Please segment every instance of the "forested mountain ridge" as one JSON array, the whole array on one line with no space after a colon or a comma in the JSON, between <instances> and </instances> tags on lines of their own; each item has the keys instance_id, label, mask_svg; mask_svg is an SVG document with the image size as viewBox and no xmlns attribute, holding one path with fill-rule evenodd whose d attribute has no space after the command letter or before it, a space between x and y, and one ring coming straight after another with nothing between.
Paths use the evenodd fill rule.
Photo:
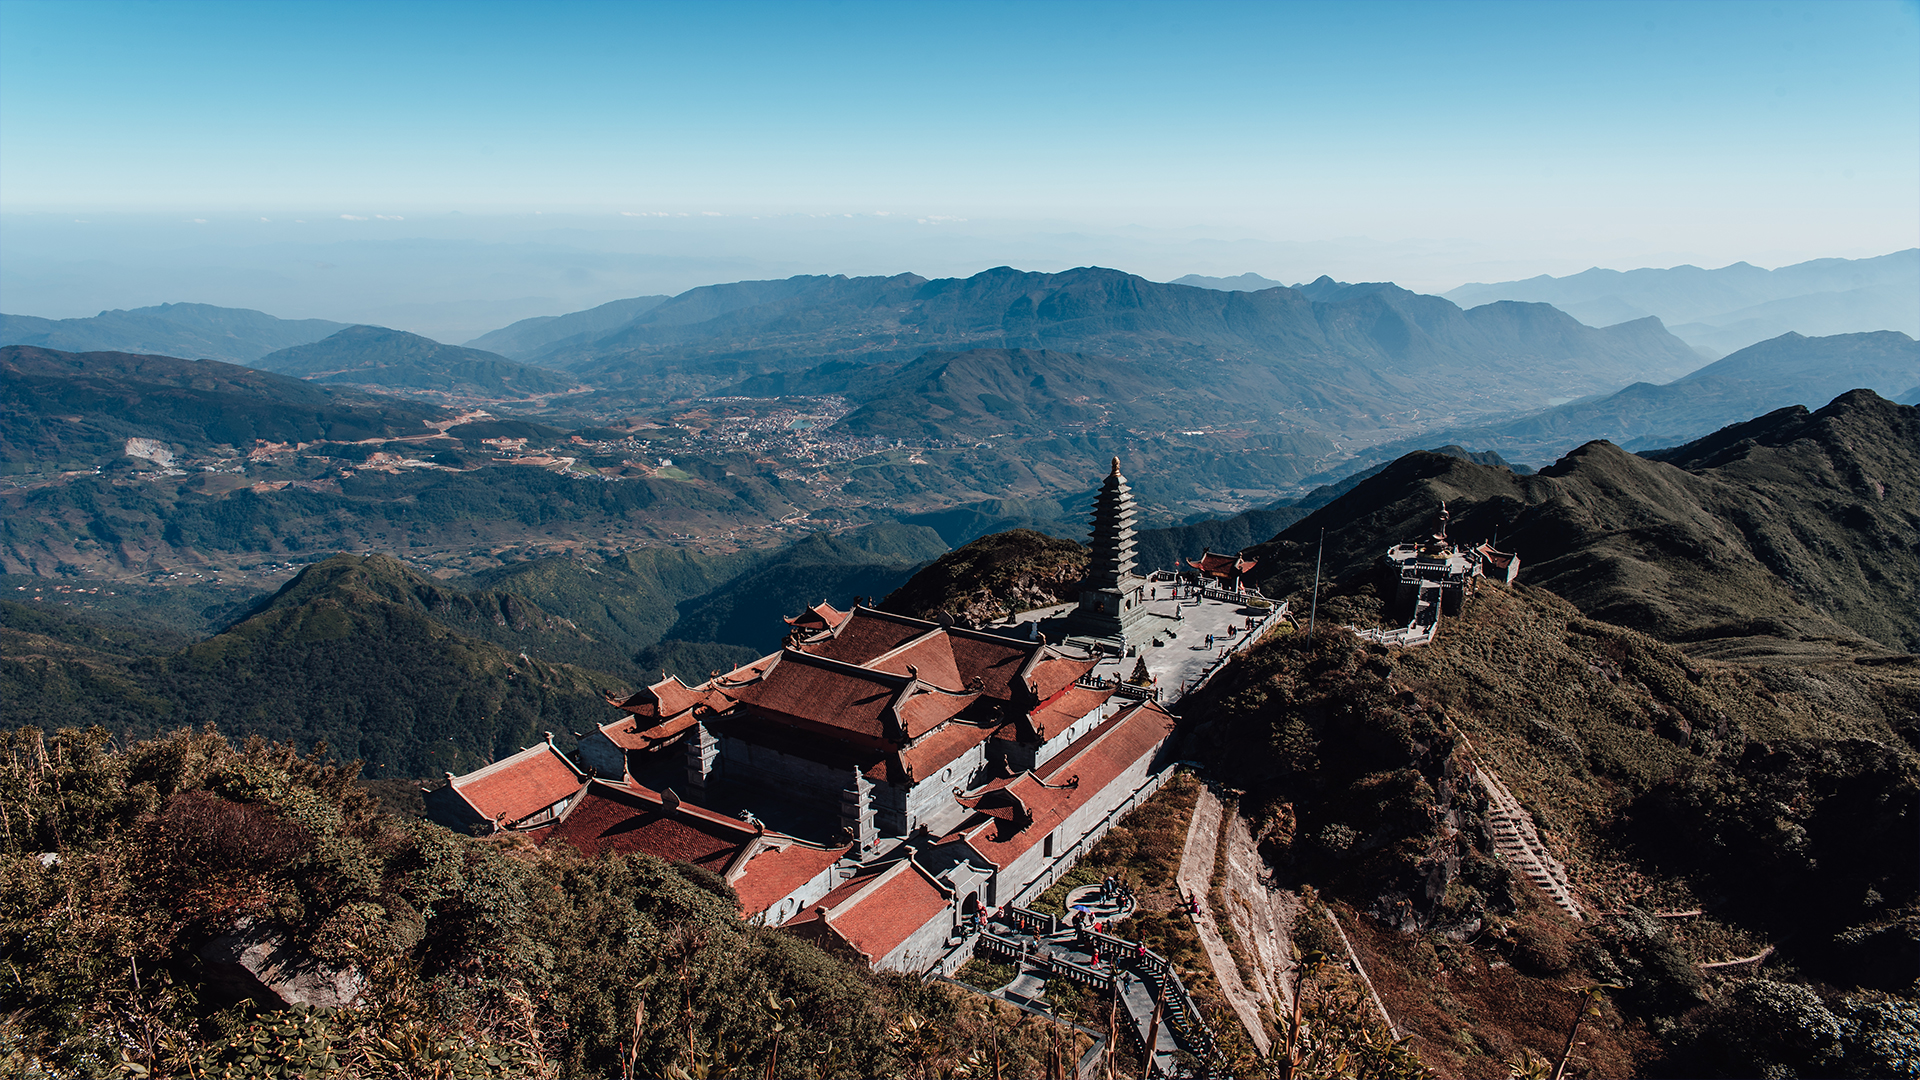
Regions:
<instances>
[{"instance_id":1,"label":"forested mountain ridge","mask_svg":"<svg viewBox=\"0 0 1920 1080\"><path fill-rule=\"evenodd\" d=\"M173 651L101 638L99 630L84 619L5 601L0 716L7 727L99 724L123 738L143 738L180 726L219 725L238 736L257 735L310 748L323 740L344 758L362 759L373 777L429 776L450 769L463 772L530 743L548 729L563 737L603 718L601 694L630 684L631 679L566 662L605 654L588 635L511 593L466 594L441 587L386 556L342 556L311 566L253 612L213 636Z\"/></svg>"},{"instance_id":2,"label":"forested mountain ridge","mask_svg":"<svg viewBox=\"0 0 1920 1080\"><path fill-rule=\"evenodd\" d=\"M613 301L588 310L557 316L541 316L525 319L481 336L465 343L465 347L496 352L514 359L525 359L551 349L568 340L589 340L592 336L616 329L671 298L665 294Z\"/></svg>"},{"instance_id":3,"label":"forested mountain ridge","mask_svg":"<svg viewBox=\"0 0 1920 1080\"><path fill-rule=\"evenodd\" d=\"M1820 259L1767 270L1742 262L1715 269L1686 266L1618 271L1596 268L1561 278L1545 276L1494 284L1465 284L1444 294L1463 306L1507 299L1549 303L1590 325L1605 326L1651 315L1661 318L1676 335L1714 355L1728 353L1791 331L1811 336L1892 330L1920 336L1920 249L1908 249L1868 259Z\"/></svg>"},{"instance_id":4,"label":"forested mountain ridge","mask_svg":"<svg viewBox=\"0 0 1920 1080\"><path fill-rule=\"evenodd\" d=\"M279 350L253 361L253 366L322 383L349 383L402 389L443 391L461 395L500 399L558 393L577 388L575 381L551 370L523 365L491 352L440 343L421 336L381 327L352 325L319 341Z\"/></svg>"},{"instance_id":5,"label":"forested mountain ridge","mask_svg":"<svg viewBox=\"0 0 1920 1080\"><path fill-rule=\"evenodd\" d=\"M1867 388L1887 398L1911 404L1904 396L1920 391L1920 342L1895 330L1811 338L1791 333L1747 347L1666 384L1636 383L1611 394L1559 405L1532 415L1488 425L1435 432L1451 440L1498 446L1517 459L1545 464L1583 442L1602 438L1633 451L1673 446L1765 412L1795 404L1816 408L1847 390ZM1395 446L1376 448L1373 453L1394 452Z\"/></svg>"},{"instance_id":6,"label":"forested mountain ridge","mask_svg":"<svg viewBox=\"0 0 1920 1080\"><path fill-rule=\"evenodd\" d=\"M661 394L699 392L765 372L808 368L828 356L855 363L897 363L934 350L1041 349L1120 357L1168 365L1235 363L1277 367L1303 383L1302 391L1264 398L1274 408L1319 408L1328 426L1345 426L1360 412L1378 412L1382 398L1413 394L1456 408L1491 410L1494 390L1524 406L1529 394L1589 392L1661 373L1677 375L1697 365L1697 356L1652 322L1595 331L1543 305L1496 304L1464 312L1450 302L1385 285L1322 305L1287 287L1240 293L1155 283L1117 271L1088 267L1057 274L1029 273L1001 267L965 279L883 278L801 278L710 287L677 296L603 338L543 354L540 362L565 365L589 381L625 386L653 384ZM1508 377L1528 374L1523 386Z\"/></svg>"},{"instance_id":7,"label":"forested mountain ridge","mask_svg":"<svg viewBox=\"0 0 1920 1080\"><path fill-rule=\"evenodd\" d=\"M530 559L454 585L435 580L386 555L339 555L314 563L203 640L105 625L80 610L44 605L49 593L0 600L0 726L100 724L123 738L146 737L179 725L212 721L235 737L259 736L309 747L324 739L340 755L362 758L373 776L422 776L475 767L553 730L564 744L608 718L602 692L635 686L667 668L690 683L778 648L786 628L780 617L824 600L842 607L887 593L947 547L930 528L886 524L835 536L818 535L774 551L711 555L651 548L608 558Z\"/></svg>"},{"instance_id":8,"label":"forested mountain ridge","mask_svg":"<svg viewBox=\"0 0 1920 1080\"><path fill-rule=\"evenodd\" d=\"M1497 1075L1525 1064L1520 1047L1539 1043L1542 1013L1572 988L1604 984L1578 1054L1597 1075L1750 1076L1776 1074L1911 1076L1920 1030L1911 977L1920 955L1920 875L1910 853L1913 815L1920 812L1920 758L1912 716L1920 685L1916 668L1827 661L1755 664L1705 658L1586 614L1537 585L1488 586L1424 648L1370 647L1336 627L1381 617L1369 580L1332 583L1319 606L1321 633L1274 638L1232 663L1180 711L1197 722L1185 750L1236 791L1272 876L1334 902L1394 1023L1426 1065L1441 1075ZM1567 872L1586 917L1576 923L1496 850L1497 827L1475 772L1492 769Z\"/></svg>"},{"instance_id":9,"label":"forested mountain ridge","mask_svg":"<svg viewBox=\"0 0 1920 1080\"><path fill-rule=\"evenodd\" d=\"M1875 651L1920 648L1920 412L1861 390L1843 395L1814 413L1795 405L1680 447L1643 458L1595 441L1532 477L1428 453L1409 454L1254 550L1263 559L1254 579L1271 592L1300 588L1301 560L1326 528L1329 573L1337 576L1366 575L1380 553L1371 537L1413 538L1431 531L1443 500L1452 515L1451 535L1470 541L1490 539L1522 556L1527 580L1560 594L1594 617L1632 626L1667 640L1796 651L1833 645Z\"/></svg>"},{"instance_id":10,"label":"forested mountain ridge","mask_svg":"<svg viewBox=\"0 0 1920 1080\"><path fill-rule=\"evenodd\" d=\"M276 350L318 340L345 328L347 324L319 319L286 320L248 309L224 308L206 304L172 303L129 310L110 310L89 318L49 319L20 315L0 315L0 345L27 345L69 352L113 352L205 358L245 364Z\"/></svg>"},{"instance_id":11,"label":"forested mountain ridge","mask_svg":"<svg viewBox=\"0 0 1920 1080\"><path fill-rule=\"evenodd\" d=\"M1589 1055L1596 1072L1646 1075L1913 1075L1920 1030L1911 977L1920 963L1920 867L1911 856L1912 821L1920 811L1920 565L1920 411L1856 390L1815 411L1789 407L1644 458L1593 442L1534 477L1432 452L1402 457L1253 550L1262 589L1305 610L1326 530L1318 634L1274 637L1230 665L1181 711L1200 720L1187 750L1238 790L1276 879L1308 883L1353 908L1355 939L1388 1009L1428 1066L1451 1076L1493 1072L1540 1000L1571 985L1608 984ZM1523 559L1517 586L1484 585L1427 647L1370 646L1337 628L1389 623L1379 568L1386 547L1433 532L1443 502L1457 542L1492 540ZM1567 870L1588 918L1575 924L1496 859L1474 770L1497 772Z\"/></svg>"},{"instance_id":12,"label":"forested mountain ridge","mask_svg":"<svg viewBox=\"0 0 1920 1080\"><path fill-rule=\"evenodd\" d=\"M329 440L345 442L431 433L426 422L452 415L441 409L348 390L311 386L297 379L227 363L119 353L72 354L28 346L6 346L0 352L0 462L71 462L70 467L88 467L103 457L118 457L127 438L140 437L181 444L180 450L206 452L219 445L244 453L258 440L283 443Z\"/></svg>"}]
</instances>

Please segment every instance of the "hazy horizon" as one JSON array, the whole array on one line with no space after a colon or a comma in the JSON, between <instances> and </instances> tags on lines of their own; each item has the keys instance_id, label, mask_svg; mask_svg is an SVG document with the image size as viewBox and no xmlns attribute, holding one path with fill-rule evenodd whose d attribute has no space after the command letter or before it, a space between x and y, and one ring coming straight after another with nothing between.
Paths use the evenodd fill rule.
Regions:
<instances>
[{"instance_id":1,"label":"hazy horizon","mask_svg":"<svg viewBox=\"0 0 1920 1080\"><path fill-rule=\"evenodd\" d=\"M1422 292L1601 267L1784 265L1818 258L1875 256L1920 245L1920 5L1910 2L1799 4L820 4L75 4L0 2L0 289L7 312L62 318L178 300L257 308L279 316L383 322L445 339L630 296L799 273L964 275L1001 264L1042 271L1101 264L1157 280L1256 273L1275 280L1390 280Z\"/></svg>"}]
</instances>

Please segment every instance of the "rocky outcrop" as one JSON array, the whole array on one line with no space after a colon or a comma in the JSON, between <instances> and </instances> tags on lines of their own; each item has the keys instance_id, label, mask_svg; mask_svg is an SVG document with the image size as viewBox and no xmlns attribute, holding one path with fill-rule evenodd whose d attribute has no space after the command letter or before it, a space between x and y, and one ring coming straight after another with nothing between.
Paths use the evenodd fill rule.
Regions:
<instances>
[{"instance_id":1,"label":"rocky outcrop","mask_svg":"<svg viewBox=\"0 0 1920 1080\"><path fill-rule=\"evenodd\" d=\"M366 976L354 966L337 967L320 961L291 944L286 932L245 922L229 933L218 936L201 947L197 953L204 963L208 984L234 997L250 997L270 1005L303 1005L316 1008L336 1008L354 1004L366 988Z\"/></svg>"},{"instance_id":2,"label":"rocky outcrop","mask_svg":"<svg viewBox=\"0 0 1920 1080\"><path fill-rule=\"evenodd\" d=\"M921 618L936 618L944 614L965 625L981 626L998 621L1011 613L1072 601L1087 570L1088 549L1074 542L1019 528L978 539L937 559L880 603L882 609Z\"/></svg>"}]
</instances>

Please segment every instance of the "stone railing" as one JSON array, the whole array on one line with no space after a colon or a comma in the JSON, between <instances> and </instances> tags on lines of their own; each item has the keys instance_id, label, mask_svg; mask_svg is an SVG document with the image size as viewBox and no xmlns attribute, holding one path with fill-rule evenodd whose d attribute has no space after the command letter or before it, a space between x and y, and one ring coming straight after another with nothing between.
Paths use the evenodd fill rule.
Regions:
<instances>
[{"instance_id":1,"label":"stone railing","mask_svg":"<svg viewBox=\"0 0 1920 1080\"><path fill-rule=\"evenodd\" d=\"M1051 935L1059 930L1059 922L1058 917L1048 913L1039 912L1019 905L1009 905L1006 909L1006 918L1023 932L1038 937Z\"/></svg>"},{"instance_id":2,"label":"stone railing","mask_svg":"<svg viewBox=\"0 0 1920 1080\"><path fill-rule=\"evenodd\" d=\"M1203 1061L1213 1061L1217 1056L1217 1040L1174 966L1159 954L1136 943L1104 933L1083 929L1077 932L1082 947L1097 947L1103 956L1137 969L1143 979L1152 986L1163 1007L1163 1016L1184 1044ZM1136 1033L1136 1043L1142 1038Z\"/></svg>"},{"instance_id":3,"label":"stone railing","mask_svg":"<svg viewBox=\"0 0 1920 1080\"><path fill-rule=\"evenodd\" d=\"M1098 690L1109 689L1115 691L1115 696L1137 700L1160 700L1160 689L1154 686L1142 686L1115 679L1108 679L1090 674L1076 679L1075 685L1085 688Z\"/></svg>"},{"instance_id":4,"label":"stone railing","mask_svg":"<svg viewBox=\"0 0 1920 1080\"><path fill-rule=\"evenodd\" d=\"M1430 626L1411 626L1390 630L1382 630L1370 628L1347 627L1359 640L1386 645L1418 646L1430 643L1434 637L1435 627Z\"/></svg>"},{"instance_id":5,"label":"stone railing","mask_svg":"<svg viewBox=\"0 0 1920 1080\"><path fill-rule=\"evenodd\" d=\"M1201 585L1198 590L1203 597L1214 600L1244 602L1254 600L1271 603L1272 601L1254 588L1244 588L1234 589L1216 585Z\"/></svg>"}]
</instances>

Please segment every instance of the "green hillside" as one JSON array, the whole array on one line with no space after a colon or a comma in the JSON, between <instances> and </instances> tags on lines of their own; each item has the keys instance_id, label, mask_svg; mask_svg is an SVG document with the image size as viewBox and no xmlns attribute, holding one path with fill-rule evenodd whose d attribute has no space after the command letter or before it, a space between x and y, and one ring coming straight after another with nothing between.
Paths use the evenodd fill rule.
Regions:
<instances>
[{"instance_id":1,"label":"green hillside","mask_svg":"<svg viewBox=\"0 0 1920 1080\"><path fill-rule=\"evenodd\" d=\"M980 538L938 558L877 604L886 610L921 618L937 618L944 614L974 626L986 625L1012 613L1077 599L1077 587L1087 570L1087 549L1079 543L1021 528Z\"/></svg>"},{"instance_id":2,"label":"green hillside","mask_svg":"<svg viewBox=\"0 0 1920 1080\"><path fill-rule=\"evenodd\" d=\"M1751 345L1672 382L1658 385L1641 381L1607 395L1564 404L1529 416L1486 426L1444 432L1447 438L1500 447L1523 461L1546 461L1581 443L1602 438L1634 451L1675 445L1766 412L1797 404L1814 408L1852 389L1869 389L1891 399L1920 383L1920 343L1900 332L1884 331L1809 338L1793 333Z\"/></svg>"},{"instance_id":3,"label":"green hillside","mask_svg":"<svg viewBox=\"0 0 1920 1080\"><path fill-rule=\"evenodd\" d=\"M1089 1041L1043 1020L940 983L868 973L787 934L742 921L732 889L714 873L641 855L587 860L556 850L486 842L380 813L346 768L256 740L234 748L215 732L180 732L117 749L99 732L0 732L0 801L9 811L0 839L0 951L10 977L0 983L0 1056L10 1075L466 1077L470 1078L785 1075L789 1062L826 1076L952 1075L997 1060L1007 1075L1036 1076L1083 1053ZM359 972L368 984L357 1008L284 1008L232 997L197 952L217 935L267 924L278 934L276 956L301 972ZM153 1037L129 1043L120 1033L137 1030Z\"/></svg>"},{"instance_id":4,"label":"green hillside","mask_svg":"<svg viewBox=\"0 0 1920 1080\"><path fill-rule=\"evenodd\" d=\"M1286 288L1246 293L1157 284L1122 272L1088 267L1049 275L999 267L964 279L880 278L811 278L713 287L673 298L614 334L572 351L577 371L604 377L724 378L730 371L792 369L825 354L883 362L908 359L931 349L1046 349L1122 358L1220 375L1219 361L1286 370L1295 382L1271 387L1275 405L1304 403L1301 390L1335 412L1360 405L1389 386L1405 390L1445 369L1461 380L1455 388L1427 382L1428 392L1447 396L1490 378L1551 372L1597 387L1667 369L1676 375L1696 366L1694 354L1655 326L1593 330L1544 305L1496 304L1466 312L1446 301L1382 285L1320 304Z\"/></svg>"},{"instance_id":5,"label":"green hillside","mask_svg":"<svg viewBox=\"0 0 1920 1080\"><path fill-rule=\"evenodd\" d=\"M251 615L211 637L172 652L113 634L86 620L54 617L8 602L0 632L7 645L0 663L0 723L48 728L95 723L133 739L180 726L217 724L239 736L256 735L309 748L323 741L342 757L363 759L371 776L426 776L475 767L536 740L548 729L562 737L604 717L600 693L630 684L620 677L539 656L592 654L592 643L570 626L511 594L464 594L444 589L385 556L340 556L308 568Z\"/></svg>"},{"instance_id":6,"label":"green hillside","mask_svg":"<svg viewBox=\"0 0 1920 1080\"><path fill-rule=\"evenodd\" d=\"M43 728L93 722L131 738L210 721L239 737L256 735L309 747L324 739L341 756L362 758L373 776L418 776L473 767L553 730L564 741L607 718L601 692L626 688L664 668L692 681L777 648L786 628L781 619L823 599L842 607L889 592L947 547L930 528L886 524L836 535L820 534L776 550L709 556L678 549L642 549L611 557L547 558L514 563L451 587L388 557L339 555L311 564L275 593L228 612L231 623L200 639L182 610L144 611L134 590L99 606L45 606L88 593L15 592L24 602L0 599L0 724ZM104 622L112 612L132 612L132 621Z\"/></svg>"},{"instance_id":7,"label":"green hillside","mask_svg":"<svg viewBox=\"0 0 1920 1080\"><path fill-rule=\"evenodd\" d=\"M644 669L665 668L687 678L703 678L723 660L738 662L776 650L788 630L781 618L823 601L845 610L859 597L872 604L907 580L917 568L947 552L947 546L931 528L890 524L873 526L843 534L818 534L758 559L736 577L702 595L680 602L676 619L655 648L643 652L638 661ZM710 648L708 644L726 646L729 652Z\"/></svg>"},{"instance_id":8,"label":"green hillside","mask_svg":"<svg viewBox=\"0 0 1920 1080\"><path fill-rule=\"evenodd\" d=\"M1238 659L1180 712L1200 721L1187 748L1241 797L1277 879L1311 885L1350 910L1375 986L1427 1065L1444 1075L1497 1075L1538 1032L1542 1011L1569 986L1608 984L1585 1054L1596 1075L1908 1075L1920 1042L1911 978L1920 965L1920 866L1910 856L1913 816L1920 811L1920 687L1911 560L1919 544L1920 414L1862 391L1817 411L1782 410L1649 460L1594 443L1535 477L1426 452L1398 460L1258 548L1265 587L1304 602L1323 526L1330 574L1318 608L1323 633L1278 635ZM1387 545L1432 531L1443 498L1457 539L1492 537L1524 558L1519 586L1487 586L1426 648L1366 646L1333 627L1382 623L1378 562ZM1590 918L1572 923L1491 853L1492 825L1471 777L1474 763L1496 771L1566 866ZM1759 955L1762 966L1706 967Z\"/></svg>"},{"instance_id":9,"label":"green hillside","mask_svg":"<svg viewBox=\"0 0 1920 1080\"><path fill-rule=\"evenodd\" d=\"M1450 507L1453 536L1469 541L1492 539L1523 557L1523 578L1566 597L1594 617L1632 626L1672 641L1723 641L1728 649L1912 651L1920 647L1920 557L1915 539L1920 517L1920 411L1862 391L1842 396L1818 411L1784 409L1650 459L1601 443L1590 444L1529 477L1436 454L1409 454L1260 547L1256 584L1274 596L1306 587L1320 530L1326 529L1327 569L1335 578L1369 578L1385 546L1432 532L1442 500Z\"/></svg>"},{"instance_id":10,"label":"green hillside","mask_svg":"<svg viewBox=\"0 0 1920 1080\"><path fill-rule=\"evenodd\" d=\"M140 437L172 445L175 452L203 452L219 445L244 452L258 440L292 443L328 440L343 442L426 434L425 422L449 415L437 408L304 383L299 380L225 363L117 353L71 354L27 346L0 347L0 469L48 471L58 467L86 469L120 460L126 439Z\"/></svg>"},{"instance_id":11,"label":"green hillside","mask_svg":"<svg viewBox=\"0 0 1920 1080\"><path fill-rule=\"evenodd\" d=\"M1279 637L1249 652L1179 711L1201 722L1186 749L1240 797L1277 881L1311 886L1346 909L1375 987L1424 1062L1441 1075L1502 1075L1526 1045L1557 1046L1565 1026L1541 1027L1571 987L1608 984L1582 1056L1595 1075L1912 1075L1909 1054L1920 1042L1911 995L1920 953L1920 874L1911 856L1913 815L1920 810L1920 761L1912 712L1920 697L1920 668L1832 662L1770 667L1700 658L1628 628L1590 618L1543 588L1488 589L1427 648L1384 649L1336 632ZM1474 761L1497 771L1565 864L1590 914L1574 923L1492 852L1491 826L1470 774ZM1322 620L1366 608L1368 597L1339 590L1322 604ZM1706 969L1701 966L1772 950L1763 968ZM1673 920L1649 913L1700 912Z\"/></svg>"},{"instance_id":12,"label":"green hillside","mask_svg":"<svg viewBox=\"0 0 1920 1080\"><path fill-rule=\"evenodd\" d=\"M285 348L259 358L253 366L318 382L360 384L498 398L525 397L563 392L576 388L576 381L547 369L530 367L494 353L458 346L446 345L415 334L373 326L351 326L316 342Z\"/></svg>"},{"instance_id":13,"label":"green hillside","mask_svg":"<svg viewBox=\"0 0 1920 1080\"><path fill-rule=\"evenodd\" d=\"M617 300L586 310L559 316L541 316L525 319L483 335L465 344L468 348L489 350L516 359L526 359L549 350L564 341L602 336L634 320L670 298L664 294Z\"/></svg>"}]
</instances>

